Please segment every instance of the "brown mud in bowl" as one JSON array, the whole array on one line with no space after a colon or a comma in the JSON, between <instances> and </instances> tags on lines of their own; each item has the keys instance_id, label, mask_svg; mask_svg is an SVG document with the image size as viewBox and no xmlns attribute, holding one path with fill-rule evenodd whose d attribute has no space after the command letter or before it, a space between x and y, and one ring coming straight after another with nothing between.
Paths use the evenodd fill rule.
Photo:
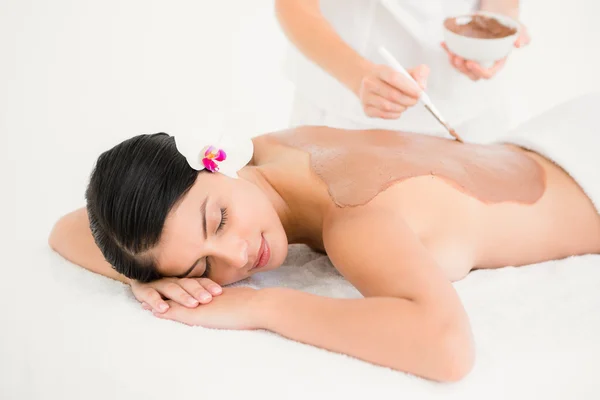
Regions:
<instances>
[{"instance_id":1,"label":"brown mud in bowl","mask_svg":"<svg viewBox=\"0 0 600 400\"><path fill-rule=\"evenodd\" d=\"M514 34L518 31L514 28L504 25L495 18L482 15L474 15L468 23L464 24L460 24L456 21L465 17L457 17L447 18L444 22L444 26L449 30L459 35L467 37L483 39L492 39L503 38Z\"/></svg>"}]
</instances>

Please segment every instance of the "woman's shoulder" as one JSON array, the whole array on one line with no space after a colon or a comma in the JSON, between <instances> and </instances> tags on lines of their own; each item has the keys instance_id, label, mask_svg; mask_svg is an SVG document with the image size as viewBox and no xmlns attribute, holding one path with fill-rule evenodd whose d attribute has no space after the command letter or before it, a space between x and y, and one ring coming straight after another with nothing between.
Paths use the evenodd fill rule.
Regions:
<instances>
[{"instance_id":1,"label":"woman's shoulder","mask_svg":"<svg viewBox=\"0 0 600 400\"><path fill-rule=\"evenodd\" d=\"M254 153L252 161L253 165L258 166L277 163L278 164L287 164L291 161L302 155L300 151L292 146L289 146L282 138L293 133L294 129L278 131L263 134L252 139L254 147Z\"/></svg>"},{"instance_id":2,"label":"woman's shoulder","mask_svg":"<svg viewBox=\"0 0 600 400\"><path fill-rule=\"evenodd\" d=\"M274 131L263 134L254 138L254 140L264 143L274 142L289 145L292 143L306 143L304 142L318 143L325 138L327 142L343 139L350 132L355 133L359 131L351 131L343 129L320 125L303 125L275 131Z\"/></svg>"},{"instance_id":3,"label":"woman's shoulder","mask_svg":"<svg viewBox=\"0 0 600 400\"><path fill-rule=\"evenodd\" d=\"M312 149L326 145L335 146L338 140L343 139L345 132L341 130L324 126L302 126L270 132L253 138L254 150L253 165L261 165L276 162L282 162L287 165L291 161L297 162L299 158L304 159L308 159Z\"/></svg>"}]
</instances>

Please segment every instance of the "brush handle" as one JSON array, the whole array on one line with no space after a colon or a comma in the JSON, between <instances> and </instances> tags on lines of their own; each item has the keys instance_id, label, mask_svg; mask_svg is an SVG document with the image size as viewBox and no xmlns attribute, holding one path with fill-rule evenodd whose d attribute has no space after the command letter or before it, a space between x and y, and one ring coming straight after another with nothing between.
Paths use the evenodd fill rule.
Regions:
<instances>
[{"instance_id":1,"label":"brush handle","mask_svg":"<svg viewBox=\"0 0 600 400\"><path fill-rule=\"evenodd\" d=\"M396 59L387 49L383 47L379 47L379 53L386 61L390 66L405 76L409 79L421 90L420 86L408 72ZM422 91L420 96L419 101L425 105L428 106L432 113L434 113L437 118L445 123L445 119L441 115L437 109L433 104L431 100L425 91Z\"/></svg>"},{"instance_id":2,"label":"brush handle","mask_svg":"<svg viewBox=\"0 0 600 400\"><path fill-rule=\"evenodd\" d=\"M413 82L420 90L420 86L418 84L408 72L396 59L385 47L381 46L378 50L380 54L386 61L390 66L405 76ZM458 137L455 132L450 129L445 119L441 115L437 108L433 104L428 95L423 90L419 99L440 123L454 136L460 141L462 141Z\"/></svg>"}]
</instances>

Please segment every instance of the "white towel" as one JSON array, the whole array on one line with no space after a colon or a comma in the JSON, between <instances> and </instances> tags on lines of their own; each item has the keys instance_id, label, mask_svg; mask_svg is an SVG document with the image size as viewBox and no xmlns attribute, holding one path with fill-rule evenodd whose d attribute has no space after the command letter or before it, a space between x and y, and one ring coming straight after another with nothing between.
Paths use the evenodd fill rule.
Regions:
<instances>
[{"instance_id":1,"label":"white towel","mask_svg":"<svg viewBox=\"0 0 600 400\"><path fill-rule=\"evenodd\" d=\"M438 384L282 338L265 331L220 331L188 326L157 319L140 307L127 286L69 264L41 243L37 247L24 243L15 247L28 257L14 258L0 281L4 297L0 337L0 399L127 400L201 399L206 398L231 399L445 399L475 400L486 399L596 399L600 397L600 383L596 376L600 368L600 256L575 257L533 266L476 271L455 285L469 315L476 340L477 360L474 370L463 382L448 385ZM286 286L326 296L356 297L359 293L335 271L326 257L311 252L303 246L291 246L289 257L280 269L256 276L243 283L258 287Z\"/></svg>"},{"instance_id":2,"label":"white towel","mask_svg":"<svg viewBox=\"0 0 600 400\"><path fill-rule=\"evenodd\" d=\"M499 141L512 143L536 152L550 159L560 166L574 178L590 198L600 212L600 91L581 96L556 106L516 128Z\"/></svg>"}]
</instances>

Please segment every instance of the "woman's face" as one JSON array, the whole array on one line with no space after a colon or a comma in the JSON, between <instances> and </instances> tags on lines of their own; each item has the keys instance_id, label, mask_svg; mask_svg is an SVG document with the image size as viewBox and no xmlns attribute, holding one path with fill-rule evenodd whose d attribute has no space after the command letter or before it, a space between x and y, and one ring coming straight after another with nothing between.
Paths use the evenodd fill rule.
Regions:
<instances>
[{"instance_id":1,"label":"woman's face","mask_svg":"<svg viewBox=\"0 0 600 400\"><path fill-rule=\"evenodd\" d=\"M265 194L254 184L242 179L232 179L220 174L200 173L194 185L167 217L159 245L151 251L157 262L159 272L164 276L179 277L207 277L223 286L243 279L255 273L275 269L282 264L287 254L287 238L279 217L274 207Z\"/></svg>"}]
</instances>

